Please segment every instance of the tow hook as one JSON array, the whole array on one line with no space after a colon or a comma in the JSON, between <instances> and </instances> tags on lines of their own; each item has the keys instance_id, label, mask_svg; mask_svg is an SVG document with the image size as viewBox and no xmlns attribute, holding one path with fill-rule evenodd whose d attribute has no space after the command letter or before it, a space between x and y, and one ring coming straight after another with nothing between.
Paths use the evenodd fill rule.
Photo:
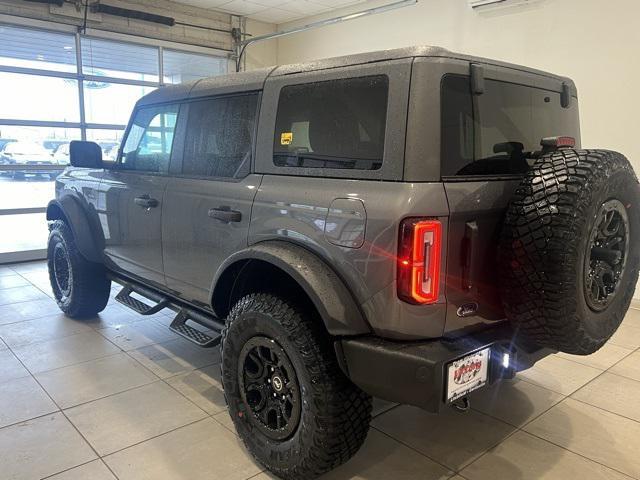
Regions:
<instances>
[{"instance_id":1,"label":"tow hook","mask_svg":"<svg viewBox=\"0 0 640 480\"><path fill-rule=\"evenodd\" d=\"M457 400L452 403L451 406L456 412L461 413L467 413L470 409L470 401L468 397L464 397L462 398Z\"/></svg>"}]
</instances>

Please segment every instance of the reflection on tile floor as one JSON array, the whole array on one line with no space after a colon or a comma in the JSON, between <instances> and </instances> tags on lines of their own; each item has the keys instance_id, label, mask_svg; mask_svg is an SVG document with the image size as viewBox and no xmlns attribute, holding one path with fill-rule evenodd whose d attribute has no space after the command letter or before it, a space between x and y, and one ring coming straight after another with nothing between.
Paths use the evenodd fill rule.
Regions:
<instances>
[{"instance_id":1,"label":"reflection on tile floor","mask_svg":"<svg viewBox=\"0 0 640 480\"><path fill-rule=\"evenodd\" d=\"M161 313L150 318L138 316L113 301L101 315L82 323L60 314L48 289L44 262L0 267L0 477L15 480L111 480L244 479L267 480L273 478L251 459L233 432L220 385L219 351L199 349L168 331L169 316ZM472 411L464 416L451 411L435 417L414 408L376 400L372 428L364 447L351 461L323 478L334 480L360 479L427 480L593 479L612 480L640 477L640 310L631 310L610 343L590 358L561 354L549 357L515 379L472 396Z\"/></svg>"}]
</instances>

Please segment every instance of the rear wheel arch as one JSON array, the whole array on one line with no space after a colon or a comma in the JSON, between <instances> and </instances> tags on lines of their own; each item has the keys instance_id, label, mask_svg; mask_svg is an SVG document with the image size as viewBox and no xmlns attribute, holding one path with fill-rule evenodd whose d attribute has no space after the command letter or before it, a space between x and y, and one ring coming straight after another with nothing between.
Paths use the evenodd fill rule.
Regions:
<instances>
[{"instance_id":1,"label":"rear wheel arch","mask_svg":"<svg viewBox=\"0 0 640 480\"><path fill-rule=\"evenodd\" d=\"M332 335L354 335L370 333L370 328L359 306L341 278L323 261L315 254L297 244L281 241L270 241L257 244L230 257L219 269L214 279L212 292L212 307L218 318L225 318L236 301L250 293L274 293L313 306L321 318L328 332Z\"/></svg>"}]
</instances>

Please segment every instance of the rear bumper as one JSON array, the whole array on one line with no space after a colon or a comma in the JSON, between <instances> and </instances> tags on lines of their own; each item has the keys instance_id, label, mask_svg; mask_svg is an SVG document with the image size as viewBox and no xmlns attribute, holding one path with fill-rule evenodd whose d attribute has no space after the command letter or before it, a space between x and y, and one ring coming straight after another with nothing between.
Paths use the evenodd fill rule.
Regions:
<instances>
[{"instance_id":1,"label":"rear bumper","mask_svg":"<svg viewBox=\"0 0 640 480\"><path fill-rule=\"evenodd\" d=\"M349 378L364 391L378 398L399 403L417 406L430 412L436 413L446 406L446 367L453 361L484 348L491 347L491 354L487 384L492 384L504 378L512 378L517 371L525 370L542 358L554 352L549 349L529 349L514 342L514 332L509 324L505 323L477 333L454 339L441 339L417 342L396 342L375 337L345 338L335 344L341 366ZM502 365L503 353L510 353L509 367L505 369Z\"/></svg>"}]
</instances>

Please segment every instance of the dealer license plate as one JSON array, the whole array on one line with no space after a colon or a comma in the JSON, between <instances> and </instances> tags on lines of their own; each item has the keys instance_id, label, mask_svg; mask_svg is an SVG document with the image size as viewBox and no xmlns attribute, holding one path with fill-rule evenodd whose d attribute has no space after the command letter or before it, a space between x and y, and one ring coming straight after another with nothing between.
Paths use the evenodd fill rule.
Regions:
<instances>
[{"instance_id":1,"label":"dealer license plate","mask_svg":"<svg viewBox=\"0 0 640 480\"><path fill-rule=\"evenodd\" d=\"M447 390L447 401L452 402L483 386L487 383L490 354L490 347L482 350L454 361L448 366Z\"/></svg>"}]
</instances>

